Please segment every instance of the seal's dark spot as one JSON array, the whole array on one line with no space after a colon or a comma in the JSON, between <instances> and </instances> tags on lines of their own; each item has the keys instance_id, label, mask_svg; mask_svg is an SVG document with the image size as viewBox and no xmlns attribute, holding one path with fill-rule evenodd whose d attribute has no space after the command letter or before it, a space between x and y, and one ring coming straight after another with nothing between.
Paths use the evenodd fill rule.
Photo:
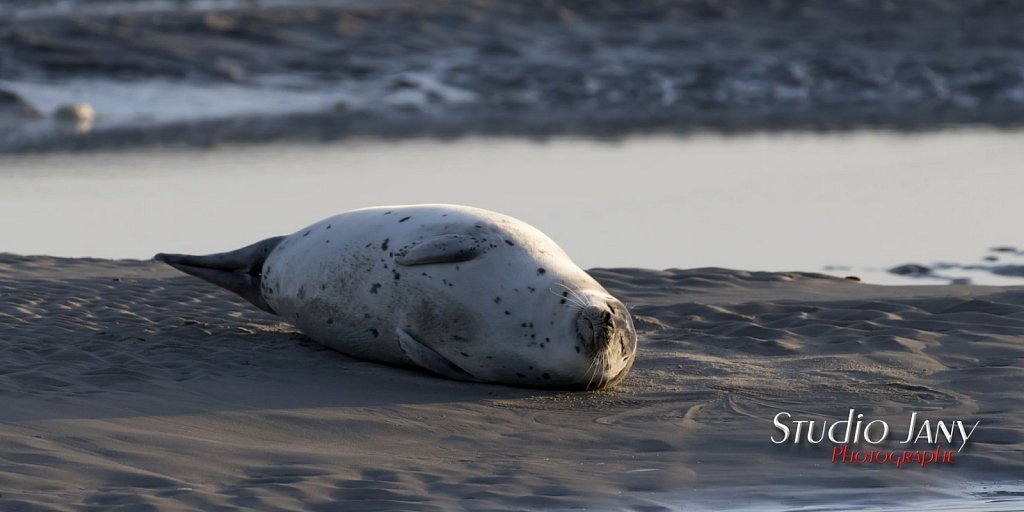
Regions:
<instances>
[{"instance_id":1,"label":"seal's dark spot","mask_svg":"<svg viewBox=\"0 0 1024 512\"><path fill-rule=\"evenodd\" d=\"M521 373L516 373L517 376L521 378L525 378L525 375Z\"/></svg>"},{"instance_id":2,"label":"seal's dark spot","mask_svg":"<svg viewBox=\"0 0 1024 512\"><path fill-rule=\"evenodd\" d=\"M331 229L331 225L329 223L326 227L326 229L329 229L327 230Z\"/></svg>"},{"instance_id":3,"label":"seal's dark spot","mask_svg":"<svg viewBox=\"0 0 1024 512\"><path fill-rule=\"evenodd\" d=\"M528 325L526 323L523 323L522 322L521 327L525 327L524 328Z\"/></svg>"},{"instance_id":4,"label":"seal's dark spot","mask_svg":"<svg viewBox=\"0 0 1024 512\"><path fill-rule=\"evenodd\" d=\"M326 322L328 324L333 324L333 319L329 318L328 318Z\"/></svg>"},{"instance_id":5,"label":"seal's dark spot","mask_svg":"<svg viewBox=\"0 0 1024 512\"><path fill-rule=\"evenodd\" d=\"M542 267L540 268L538 268L537 271L538 275L542 275L546 273L546 269Z\"/></svg>"},{"instance_id":6,"label":"seal's dark spot","mask_svg":"<svg viewBox=\"0 0 1024 512\"><path fill-rule=\"evenodd\" d=\"M551 377L550 376L548 373L543 373L542 376L543 379L546 380L550 380Z\"/></svg>"},{"instance_id":7,"label":"seal's dark spot","mask_svg":"<svg viewBox=\"0 0 1024 512\"><path fill-rule=\"evenodd\" d=\"M372 246L372 243L367 243L369 244L366 244L365 248L368 248Z\"/></svg>"},{"instance_id":8,"label":"seal's dark spot","mask_svg":"<svg viewBox=\"0 0 1024 512\"><path fill-rule=\"evenodd\" d=\"M545 342L550 342L550 338L549 337L545 337Z\"/></svg>"},{"instance_id":9,"label":"seal's dark spot","mask_svg":"<svg viewBox=\"0 0 1024 512\"><path fill-rule=\"evenodd\" d=\"M322 284L321 287L322 290L326 290L327 289L327 285L326 284Z\"/></svg>"},{"instance_id":10,"label":"seal's dark spot","mask_svg":"<svg viewBox=\"0 0 1024 512\"><path fill-rule=\"evenodd\" d=\"M504 312L505 315L509 315L511 314L510 311L507 310L505 311Z\"/></svg>"},{"instance_id":11,"label":"seal's dark spot","mask_svg":"<svg viewBox=\"0 0 1024 512\"><path fill-rule=\"evenodd\" d=\"M500 296L499 297L495 297L493 300L495 304L499 304L501 301L502 300Z\"/></svg>"},{"instance_id":12,"label":"seal's dark spot","mask_svg":"<svg viewBox=\"0 0 1024 512\"><path fill-rule=\"evenodd\" d=\"M399 220L399 223L402 223L410 219L412 217L407 216Z\"/></svg>"},{"instance_id":13,"label":"seal's dark spot","mask_svg":"<svg viewBox=\"0 0 1024 512\"><path fill-rule=\"evenodd\" d=\"M370 290L370 293L375 294L376 294L381 285L380 283L373 283Z\"/></svg>"},{"instance_id":14,"label":"seal's dark spot","mask_svg":"<svg viewBox=\"0 0 1024 512\"><path fill-rule=\"evenodd\" d=\"M461 352L461 355L464 357L469 357L469 354L465 353L466 352Z\"/></svg>"},{"instance_id":15,"label":"seal's dark spot","mask_svg":"<svg viewBox=\"0 0 1024 512\"><path fill-rule=\"evenodd\" d=\"M512 246L516 245L511 241L506 239L504 241L507 245Z\"/></svg>"},{"instance_id":16,"label":"seal's dark spot","mask_svg":"<svg viewBox=\"0 0 1024 512\"><path fill-rule=\"evenodd\" d=\"M369 331L372 335L375 338L379 337L379 332L376 328L373 328L369 329Z\"/></svg>"},{"instance_id":17,"label":"seal's dark spot","mask_svg":"<svg viewBox=\"0 0 1024 512\"><path fill-rule=\"evenodd\" d=\"M329 238L327 241L326 239L324 243L326 244L329 244L330 242Z\"/></svg>"},{"instance_id":18,"label":"seal's dark spot","mask_svg":"<svg viewBox=\"0 0 1024 512\"><path fill-rule=\"evenodd\" d=\"M530 286L528 286L529 291L532 293L536 292L536 289L534 287Z\"/></svg>"},{"instance_id":19,"label":"seal's dark spot","mask_svg":"<svg viewBox=\"0 0 1024 512\"><path fill-rule=\"evenodd\" d=\"M576 345L578 346L575 346L575 349L578 354L579 352L580 354L581 350L580 346Z\"/></svg>"},{"instance_id":20,"label":"seal's dark spot","mask_svg":"<svg viewBox=\"0 0 1024 512\"><path fill-rule=\"evenodd\" d=\"M392 213L392 211L388 211L384 213L384 215L388 215Z\"/></svg>"},{"instance_id":21,"label":"seal's dark spot","mask_svg":"<svg viewBox=\"0 0 1024 512\"><path fill-rule=\"evenodd\" d=\"M311 232L307 230L303 235L303 237L305 237L309 235L310 233Z\"/></svg>"},{"instance_id":22,"label":"seal's dark spot","mask_svg":"<svg viewBox=\"0 0 1024 512\"><path fill-rule=\"evenodd\" d=\"M536 337L536 335L535 334L531 334L530 337L531 339L535 339Z\"/></svg>"},{"instance_id":23,"label":"seal's dark spot","mask_svg":"<svg viewBox=\"0 0 1024 512\"><path fill-rule=\"evenodd\" d=\"M381 245L381 250L386 251L388 248L389 240L391 239L387 238L386 238Z\"/></svg>"},{"instance_id":24,"label":"seal's dark spot","mask_svg":"<svg viewBox=\"0 0 1024 512\"><path fill-rule=\"evenodd\" d=\"M370 314L366 313L364 313L364 317L365 319L369 319L372 318Z\"/></svg>"},{"instance_id":25,"label":"seal's dark spot","mask_svg":"<svg viewBox=\"0 0 1024 512\"><path fill-rule=\"evenodd\" d=\"M565 304L566 302L566 298L565 300L564 298L560 300L560 304Z\"/></svg>"},{"instance_id":26,"label":"seal's dark spot","mask_svg":"<svg viewBox=\"0 0 1024 512\"><path fill-rule=\"evenodd\" d=\"M393 277L396 281L400 279L401 275L395 270L393 270Z\"/></svg>"}]
</instances>

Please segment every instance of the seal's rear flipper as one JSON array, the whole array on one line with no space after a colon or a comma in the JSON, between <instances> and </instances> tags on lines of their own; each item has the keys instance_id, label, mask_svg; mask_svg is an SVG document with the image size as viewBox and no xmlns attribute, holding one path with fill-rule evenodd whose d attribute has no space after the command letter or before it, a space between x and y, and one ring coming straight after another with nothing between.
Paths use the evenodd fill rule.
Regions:
<instances>
[{"instance_id":1,"label":"seal's rear flipper","mask_svg":"<svg viewBox=\"0 0 1024 512\"><path fill-rule=\"evenodd\" d=\"M264 311L276 314L265 301L260 290L263 264L269 254L285 237L281 236L264 240L237 250L228 252L201 256L159 253L154 258L158 261L164 262L181 271L200 278L237 294Z\"/></svg>"}]
</instances>

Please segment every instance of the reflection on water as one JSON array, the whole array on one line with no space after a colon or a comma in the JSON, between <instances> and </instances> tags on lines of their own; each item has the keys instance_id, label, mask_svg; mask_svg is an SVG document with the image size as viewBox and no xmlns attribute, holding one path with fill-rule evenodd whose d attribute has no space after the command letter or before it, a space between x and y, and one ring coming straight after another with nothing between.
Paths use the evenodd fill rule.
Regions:
<instances>
[{"instance_id":1,"label":"reflection on water","mask_svg":"<svg viewBox=\"0 0 1024 512\"><path fill-rule=\"evenodd\" d=\"M327 146L232 147L210 150L35 156L0 159L0 251L73 256L147 258L157 251L212 252L235 248L272 235L288 233L336 212L373 205L417 203L463 203L500 211L524 219L551 235L583 266L680 267L717 266L748 269L822 271L827 266L877 282L898 278L868 271L910 262L981 262L989 247L1019 242L1024 186L1024 135L1017 133L969 132L913 136L882 134L829 135L764 135L737 137L644 138L618 143L566 140L541 143L517 140L470 139L455 142L417 141L394 143L357 141ZM975 282L997 277L981 272Z\"/></svg>"}]
</instances>

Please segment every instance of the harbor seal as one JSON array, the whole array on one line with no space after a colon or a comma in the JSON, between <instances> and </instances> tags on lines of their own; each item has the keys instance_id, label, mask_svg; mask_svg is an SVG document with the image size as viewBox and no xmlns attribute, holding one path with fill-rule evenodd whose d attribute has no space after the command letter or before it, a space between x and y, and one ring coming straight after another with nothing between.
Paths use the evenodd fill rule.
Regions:
<instances>
[{"instance_id":1,"label":"harbor seal","mask_svg":"<svg viewBox=\"0 0 1024 512\"><path fill-rule=\"evenodd\" d=\"M481 209L449 204L360 208L321 221L290 235L271 238L235 251L203 256L159 254L154 258L238 294L259 308L284 318L309 337L329 347L359 359L416 368L454 379L534 387L597 389L617 384L628 372L636 355L637 337L629 310L577 265L546 235L521 220Z\"/></svg>"}]
</instances>

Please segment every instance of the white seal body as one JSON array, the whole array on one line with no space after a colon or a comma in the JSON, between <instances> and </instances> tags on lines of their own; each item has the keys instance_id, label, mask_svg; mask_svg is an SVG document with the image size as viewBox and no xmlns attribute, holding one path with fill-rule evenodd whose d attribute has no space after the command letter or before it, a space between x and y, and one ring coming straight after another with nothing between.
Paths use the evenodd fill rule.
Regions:
<instances>
[{"instance_id":1,"label":"white seal body","mask_svg":"<svg viewBox=\"0 0 1024 512\"><path fill-rule=\"evenodd\" d=\"M452 378L536 387L601 388L622 379L632 364L636 349L636 336L628 310L576 264L548 237L523 221L485 210L453 205L422 205L368 208L348 212L323 220L286 237L264 241L262 263L246 271L258 286L256 304L282 316L314 340L353 357L395 365L416 367Z\"/></svg>"}]
</instances>

